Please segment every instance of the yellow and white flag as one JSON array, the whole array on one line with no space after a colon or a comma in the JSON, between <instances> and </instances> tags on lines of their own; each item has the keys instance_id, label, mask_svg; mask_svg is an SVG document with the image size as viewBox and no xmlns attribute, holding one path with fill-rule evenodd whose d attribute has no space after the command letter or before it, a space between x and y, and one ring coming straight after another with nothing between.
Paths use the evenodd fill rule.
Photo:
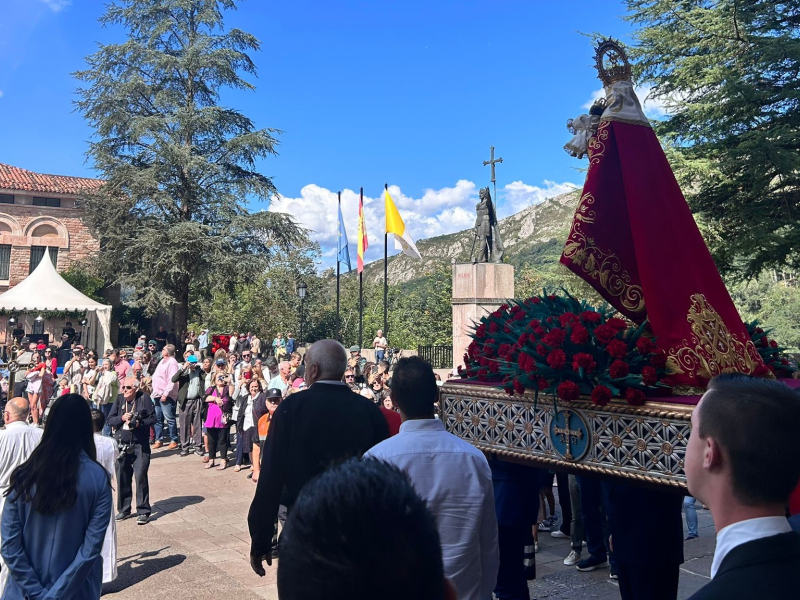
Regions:
<instances>
[{"instance_id":1,"label":"yellow and white flag","mask_svg":"<svg viewBox=\"0 0 800 600\"><path fill-rule=\"evenodd\" d=\"M417 249L414 241L411 237L387 189L385 189L385 204L386 226L386 234L394 234L395 244L395 248L403 251L403 253L413 258L421 259L421 255Z\"/></svg>"}]
</instances>

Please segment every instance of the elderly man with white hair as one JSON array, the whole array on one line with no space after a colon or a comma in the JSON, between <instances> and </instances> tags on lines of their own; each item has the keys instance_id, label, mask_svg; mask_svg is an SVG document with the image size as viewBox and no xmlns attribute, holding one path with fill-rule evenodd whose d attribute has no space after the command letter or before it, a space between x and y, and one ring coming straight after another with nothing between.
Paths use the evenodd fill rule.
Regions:
<instances>
[{"instance_id":1,"label":"elderly man with white hair","mask_svg":"<svg viewBox=\"0 0 800 600\"><path fill-rule=\"evenodd\" d=\"M149 522L151 510L149 499L149 489L148 474L151 452L149 444L149 429L156 423L154 402L147 393L139 389L139 383L135 378L129 377L123 380L120 389L121 393L115 401L108 416L107 423L114 428L120 456L116 463L117 493L117 509L116 522L132 517L131 510L133 491L132 485L134 477L136 484L136 495L137 523L143 525Z\"/></svg>"},{"instance_id":2,"label":"elderly man with white hair","mask_svg":"<svg viewBox=\"0 0 800 600\"><path fill-rule=\"evenodd\" d=\"M308 388L293 394L283 400L273 414L269 430L262 452L261 471L255 496L250 507L248 521L251 538L251 566L257 574L264 576L263 560L271 565L272 538L283 489L287 489L286 504L290 510L304 484L336 461L347 457L360 456L370 448L388 437L388 427L380 410L373 402L354 393L341 380L347 366L347 352L339 342L329 339L316 342L307 350L305 378Z\"/></svg>"},{"instance_id":3,"label":"elderly man with white hair","mask_svg":"<svg viewBox=\"0 0 800 600\"><path fill-rule=\"evenodd\" d=\"M281 361L278 366L279 370L278 375L271 379L268 386L269 389L275 388L280 389L285 395L285 393L289 386L289 378L291 371L291 363L287 361Z\"/></svg>"},{"instance_id":4,"label":"elderly man with white hair","mask_svg":"<svg viewBox=\"0 0 800 600\"><path fill-rule=\"evenodd\" d=\"M30 413L29 401L22 397L16 397L8 400L4 411L5 429L0 432L0 516L6 500L5 494L9 487L11 474L16 468L27 460L41 440L43 432L41 428L28 425L27 420ZM8 570L0 558L0 596L4 590L8 577Z\"/></svg>"}]
</instances>

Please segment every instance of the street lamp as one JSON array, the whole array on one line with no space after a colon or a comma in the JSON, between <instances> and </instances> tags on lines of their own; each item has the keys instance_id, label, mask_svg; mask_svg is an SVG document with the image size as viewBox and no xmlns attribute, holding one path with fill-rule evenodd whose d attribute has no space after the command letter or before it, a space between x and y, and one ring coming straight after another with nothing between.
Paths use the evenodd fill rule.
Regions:
<instances>
[{"instance_id":1,"label":"street lamp","mask_svg":"<svg viewBox=\"0 0 800 600\"><path fill-rule=\"evenodd\" d=\"M304 301L306 296L307 290L307 285L302 281L300 281L297 286L297 292L300 299L300 320L299 345L302 346L303 342L304 309Z\"/></svg>"}]
</instances>

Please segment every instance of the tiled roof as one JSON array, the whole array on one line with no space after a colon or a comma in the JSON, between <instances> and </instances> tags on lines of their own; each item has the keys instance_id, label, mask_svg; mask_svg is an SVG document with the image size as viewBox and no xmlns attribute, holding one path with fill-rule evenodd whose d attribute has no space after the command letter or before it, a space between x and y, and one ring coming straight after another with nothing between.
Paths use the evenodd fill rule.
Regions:
<instances>
[{"instance_id":1,"label":"tiled roof","mask_svg":"<svg viewBox=\"0 0 800 600\"><path fill-rule=\"evenodd\" d=\"M0 189L14 190L45 193L78 194L82 191L98 188L104 184L104 180L66 176L42 174L5 164L0 163Z\"/></svg>"}]
</instances>

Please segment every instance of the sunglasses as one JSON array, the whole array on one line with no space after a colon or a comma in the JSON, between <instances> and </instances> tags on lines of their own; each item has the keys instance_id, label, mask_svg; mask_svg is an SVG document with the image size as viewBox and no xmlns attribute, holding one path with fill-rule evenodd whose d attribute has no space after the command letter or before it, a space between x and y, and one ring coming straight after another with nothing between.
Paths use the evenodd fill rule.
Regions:
<instances>
[{"instance_id":1,"label":"sunglasses","mask_svg":"<svg viewBox=\"0 0 800 600\"><path fill-rule=\"evenodd\" d=\"M45 350L45 354L51 354L51 350Z\"/></svg>"},{"instance_id":2,"label":"sunglasses","mask_svg":"<svg viewBox=\"0 0 800 600\"><path fill-rule=\"evenodd\" d=\"M127 390L132 390L136 388L133 386L122 386L122 388L120 389Z\"/></svg>"},{"instance_id":3,"label":"sunglasses","mask_svg":"<svg viewBox=\"0 0 800 600\"><path fill-rule=\"evenodd\" d=\"M251 358L251 355L249 354L244 354L243 353L242 358Z\"/></svg>"},{"instance_id":4,"label":"sunglasses","mask_svg":"<svg viewBox=\"0 0 800 600\"><path fill-rule=\"evenodd\" d=\"M346 374L345 379L353 379L356 377L353 375L347 375Z\"/></svg>"}]
</instances>

